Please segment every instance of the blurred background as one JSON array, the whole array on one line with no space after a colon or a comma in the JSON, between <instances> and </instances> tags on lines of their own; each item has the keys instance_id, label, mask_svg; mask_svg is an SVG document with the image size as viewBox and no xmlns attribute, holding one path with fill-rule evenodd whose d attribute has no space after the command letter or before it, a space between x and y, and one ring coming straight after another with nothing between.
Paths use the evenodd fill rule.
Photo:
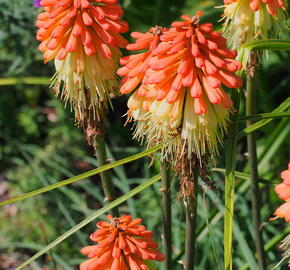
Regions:
<instances>
[{"instance_id":1,"label":"blurred background","mask_svg":"<svg viewBox=\"0 0 290 270\"><path fill-rule=\"evenodd\" d=\"M53 63L43 64L41 53L37 49L35 18L41 9L33 7L33 0L0 0L0 161L0 201L82 173L98 166L92 150L86 143L83 132L75 126L73 114L53 95L53 91L49 88L49 79L54 73ZM0 208L0 269L12 269L103 205L103 196L99 176L94 177L8 206ZM279 242L290 230L282 220L269 222L269 218L276 208L282 203L273 192L273 186L281 181L279 177L281 171L286 169L290 158L289 154L290 144L289 138L290 126L288 118L274 120L258 131L259 172L261 177L262 199L262 217L269 270L281 260L281 253L278 249ZM213 188L201 182L198 210L198 228L197 269L223 269L223 200L224 176L221 170L212 174ZM125 20L129 22L131 31L145 31L156 24L168 26L182 14L194 15L199 9L205 12L202 21L212 22L219 30L222 24L216 22L221 18L222 8L213 8L222 5L222 1L206 0L125 0L121 2L125 11ZM247 158L245 137L241 137L238 146L238 167L237 192L234 231L234 270L258 269L255 257L254 250ZM289 83L290 55L285 52L272 52L258 72L257 95L257 112L270 112L289 96ZM106 121L106 139L110 160L117 160L139 152L143 150L139 143L131 139L131 125L124 127L127 97L120 97L113 100L114 110L109 112ZM80 248L90 243L88 235L96 229L94 223L70 237L26 269L77 269L78 264L85 259L79 252ZM154 239L161 243L161 225L160 184L155 184L121 206L121 212L130 214L135 217L142 217L145 225L154 232ZM156 160L149 169L150 159L145 158L123 166L114 168L111 173L119 195L123 194L150 177L159 172L159 164ZM184 269L180 263L184 252L184 233L183 228L185 217L182 201L176 199L178 192L178 181L172 176L173 232L174 269ZM224 154L221 149L220 159L216 164L216 168L224 168ZM245 122L240 122L240 131L245 127ZM243 115L244 105L243 99L241 110ZM287 269L281 266L276 269Z\"/></svg>"}]
</instances>

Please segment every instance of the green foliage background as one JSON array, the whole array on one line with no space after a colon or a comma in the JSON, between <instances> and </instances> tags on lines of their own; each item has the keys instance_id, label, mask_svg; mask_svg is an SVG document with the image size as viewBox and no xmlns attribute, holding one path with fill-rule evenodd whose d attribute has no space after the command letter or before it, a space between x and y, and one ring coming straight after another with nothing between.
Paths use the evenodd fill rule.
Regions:
<instances>
[{"instance_id":1,"label":"green foliage background","mask_svg":"<svg viewBox=\"0 0 290 270\"><path fill-rule=\"evenodd\" d=\"M82 132L74 124L73 115L68 108L64 109L62 103L54 97L51 89L46 85L27 85L20 82L15 85L0 86L0 199L3 200L81 173L98 166L91 148L87 146ZM103 196L99 176L86 180L0 209L0 254L7 254L16 260L22 261L30 256L90 214L94 210L103 206ZM49 77L53 75L53 64L44 65L35 40L35 18L39 10L33 7L31 0L0 0L0 73L2 78L11 77ZM290 159L289 154L290 144L289 140L290 128L289 118L275 120L258 131L259 170L262 180L262 219L264 223L264 239L268 246L267 255L269 270L279 261L281 256L274 238L281 239L289 229L280 221L269 222L268 219L281 202L273 192L274 182L280 182L279 175L287 166ZM222 269L223 249L223 200L224 178L223 174L214 172L211 176L216 188L210 189L206 184L201 182L198 210L198 269ZM153 25L160 24L168 26L182 14L194 15L198 10L204 11L203 21L209 21L220 27L217 23L223 10L213 8L222 4L222 1L173 0L169 1L156 0L123 0L122 4L125 10L125 19L130 23L130 31L146 31ZM237 170L246 174L244 179L239 179L235 214L234 235L234 261L235 269L257 269L254 251L249 184L247 177L248 169L246 150L246 141L243 137L238 144L239 153ZM265 61L258 73L257 109L259 113L270 112L289 96L289 83L290 55L285 52L272 52ZM125 118L120 117L126 113L126 96L113 100L114 110L108 114L106 124L107 131L106 138L111 160L117 160L138 152L144 149L136 142L131 140L130 126L124 127ZM121 212L142 217L148 228L154 231L154 238L161 243L161 227L160 184L156 184L121 206ZM84 258L79 252L80 248L89 243L88 236L94 229L94 223L62 243L37 262L42 266L46 265L53 269L74 269ZM146 158L122 167L116 167L111 172L120 196L159 171L159 164L156 160L149 169L150 159ZM176 199L178 191L178 181L172 178L174 269L183 269L179 262L183 255L184 237L183 226L185 218L182 202ZM216 166L224 169L224 156L222 151ZM241 111L245 112L243 101ZM242 122L239 129L245 126Z\"/></svg>"}]
</instances>

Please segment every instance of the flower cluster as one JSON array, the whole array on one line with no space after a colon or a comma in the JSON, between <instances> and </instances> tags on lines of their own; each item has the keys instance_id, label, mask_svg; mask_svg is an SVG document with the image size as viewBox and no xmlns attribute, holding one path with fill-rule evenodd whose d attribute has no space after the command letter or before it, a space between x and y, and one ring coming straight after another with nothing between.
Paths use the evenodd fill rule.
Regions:
<instances>
[{"instance_id":1,"label":"flower cluster","mask_svg":"<svg viewBox=\"0 0 290 270\"><path fill-rule=\"evenodd\" d=\"M92 234L91 233L90 239L99 244L85 247L80 251L85 255L87 255L90 259L80 264L80 270L127 270L131 269L140 270L149 270L144 261L145 260L151 260L162 261L165 259L164 255L157 250L158 244L152 241L152 232L147 230L146 227L140 224L142 220L139 218L132 220L132 216L122 216L119 218L113 218L110 214L106 218L111 222L101 221L97 223L98 230Z\"/></svg>"},{"instance_id":2,"label":"flower cluster","mask_svg":"<svg viewBox=\"0 0 290 270\"><path fill-rule=\"evenodd\" d=\"M61 95L62 99L70 102L75 110L76 119L79 123L83 122L85 117L100 120L100 113L106 105L109 96L115 93L117 85L117 81L114 75L114 71L118 60L121 55L119 47L126 47L127 41L119 34L128 31L128 24L120 19L123 14L121 7L118 3L118 0L41 0L40 5L45 9L38 17L37 26L39 29L37 33L37 39L41 42L39 49L43 54L44 61L46 62L54 59L55 63L56 73L53 79L53 83L56 93Z\"/></svg>"},{"instance_id":3,"label":"flower cluster","mask_svg":"<svg viewBox=\"0 0 290 270\"><path fill-rule=\"evenodd\" d=\"M225 5L224 14L225 23L224 24L223 31L225 36L228 40L230 47L236 49L245 43L254 40L260 40L280 38L289 35L285 25L286 19L285 13L286 5L285 0L224 0ZM244 69L250 56L250 50L242 50L238 57L243 63Z\"/></svg>"},{"instance_id":4,"label":"flower cluster","mask_svg":"<svg viewBox=\"0 0 290 270\"><path fill-rule=\"evenodd\" d=\"M281 177L283 180L284 181L280 184L276 186L275 191L278 195L280 199L285 200L285 203L280 206L275 212L274 214L275 216L285 218L286 222L290 222L290 162L288 165L288 170L286 170L281 173Z\"/></svg>"},{"instance_id":5,"label":"flower cluster","mask_svg":"<svg viewBox=\"0 0 290 270\"><path fill-rule=\"evenodd\" d=\"M120 62L123 67L119 69L117 73L124 77L122 81L121 93L126 94L136 90L128 100L128 114L129 120L133 118L136 122L135 138L147 141L149 146L164 142L168 146L163 149L163 157L182 153L186 144L186 151L189 157L193 154L200 157L208 153L215 153L225 131L229 113L232 107L232 101L222 88L222 84L230 88L239 88L242 84L242 79L233 73L241 69L241 64L235 60L236 52L227 48L225 39L218 32L214 31L212 23L200 23L201 12L197 12L196 16L190 17L186 15L182 16L183 21L173 22L169 30L161 27L155 27L145 34L134 32L131 36L136 39L136 43L127 45L129 51L142 50L142 52L121 58Z\"/></svg>"}]
</instances>

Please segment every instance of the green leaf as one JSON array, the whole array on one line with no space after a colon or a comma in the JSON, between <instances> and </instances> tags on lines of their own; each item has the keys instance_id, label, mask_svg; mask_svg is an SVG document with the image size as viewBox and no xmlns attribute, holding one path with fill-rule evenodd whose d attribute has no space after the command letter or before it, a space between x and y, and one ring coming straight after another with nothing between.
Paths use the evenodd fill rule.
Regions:
<instances>
[{"instance_id":1,"label":"green leaf","mask_svg":"<svg viewBox=\"0 0 290 270\"><path fill-rule=\"evenodd\" d=\"M18 270L22 269L26 266L37 259L44 254L57 245L76 232L94 220L101 215L107 212L113 208L119 205L135 195L139 193L148 187L159 181L162 177L160 175L156 175L137 187L122 196L108 204L102 208L96 211L91 215L69 230L55 240L45 247L38 252L33 256L18 267L15 269Z\"/></svg>"},{"instance_id":2,"label":"green leaf","mask_svg":"<svg viewBox=\"0 0 290 270\"><path fill-rule=\"evenodd\" d=\"M232 270L232 252L233 222L234 208L235 186L235 176L236 158L237 146L238 124L238 113L232 116L232 120L233 124L231 131L230 137L226 143L226 162L225 167L226 171L225 184L225 207L224 230L224 256L225 270ZM240 98L240 92L238 89L233 92L233 100L236 108L239 112Z\"/></svg>"},{"instance_id":3,"label":"green leaf","mask_svg":"<svg viewBox=\"0 0 290 270\"><path fill-rule=\"evenodd\" d=\"M266 40L255 40L245 43L244 44L240 46L239 51L246 49L249 50L290 50L290 40L276 39L268 39Z\"/></svg>"},{"instance_id":4,"label":"green leaf","mask_svg":"<svg viewBox=\"0 0 290 270\"><path fill-rule=\"evenodd\" d=\"M0 78L0 86L14 85L21 84L39 85L48 85L51 83L50 78L46 77L24 77L20 78Z\"/></svg>"},{"instance_id":5,"label":"green leaf","mask_svg":"<svg viewBox=\"0 0 290 270\"><path fill-rule=\"evenodd\" d=\"M246 128L239 132L238 137L238 139L240 139L244 137L246 135L250 133L255 131L260 128L271 122L274 118L269 118L271 119L265 119L261 120L250 126ZM290 98L287 98L285 101L280 104L277 108L272 111L272 113L281 113L288 109L290 106Z\"/></svg>"},{"instance_id":6,"label":"green leaf","mask_svg":"<svg viewBox=\"0 0 290 270\"><path fill-rule=\"evenodd\" d=\"M279 118L290 117L290 112L286 111L288 112L276 113L267 113L255 114L242 117L239 118L239 122L251 120L269 119L274 119Z\"/></svg>"},{"instance_id":7,"label":"green leaf","mask_svg":"<svg viewBox=\"0 0 290 270\"><path fill-rule=\"evenodd\" d=\"M0 203L0 207L11 203L38 195L69 184L82 180L94 175L108 170L117 166L119 166L133 161L149 155L154 153L162 148L164 146L161 144L142 152L137 154L105 165L82 174L73 177L42 188L38 189L34 191L23 194L2 202Z\"/></svg>"}]
</instances>

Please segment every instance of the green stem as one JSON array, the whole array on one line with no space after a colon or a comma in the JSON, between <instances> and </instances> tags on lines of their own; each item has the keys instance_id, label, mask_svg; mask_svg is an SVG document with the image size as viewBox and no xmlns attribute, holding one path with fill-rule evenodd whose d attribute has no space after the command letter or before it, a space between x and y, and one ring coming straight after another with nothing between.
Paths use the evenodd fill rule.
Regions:
<instances>
[{"instance_id":1,"label":"green stem","mask_svg":"<svg viewBox=\"0 0 290 270\"><path fill-rule=\"evenodd\" d=\"M171 226L172 226L171 222L172 218L171 205L171 190L170 183L171 185L170 176L170 167L169 169L170 164L167 162L161 162L161 181L162 187L161 185L162 195L162 212L163 224L164 240L163 238L164 251L166 258L164 262L164 270L171 270L172 268L172 237Z\"/></svg>"},{"instance_id":2,"label":"green stem","mask_svg":"<svg viewBox=\"0 0 290 270\"><path fill-rule=\"evenodd\" d=\"M113 183L108 171L105 171L100 173L100 175L104 191L105 197L105 201L111 202L115 199L116 199L114 187ZM108 163L107 160L106 146L105 142L104 137L103 135L97 135L94 142L95 143L94 147L96 156L99 162L99 166L102 166ZM117 217L119 216L119 212L117 207L116 207L112 209L112 212L113 216Z\"/></svg>"},{"instance_id":3,"label":"green stem","mask_svg":"<svg viewBox=\"0 0 290 270\"><path fill-rule=\"evenodd\" d=\"M264 248L261 226L261 216L260 211L261 207L260 196L260 190L258 184L259 183L258 166L257 157L256 134L257 133L253 132L247 135L247 145L249 157L250 168L251 190L252 214L252 218L255 235L254 237L259 265L260 270L266 270L266 264ZM255 100L256 102L255 93L254 78L247 74L247 87L246 91L247 95L246 102L246 115L256 114L255 105ZM247 121L247 127L253 124L251 120Z\"/></svg>"},{"instance_id":4,"label":"green stem","mask_svg":"<svg viewBox=\"0 0 290 270\"><path fill-rule=\"evenodd\" d=\"M194 183L194 192L187 198L186 199L186 225L185 238L186 236L185 243L185 270L193 270L195 265L195 257L196 235L196 229L197 211L197 207L198 185L198 169L194 169L194 175L193 179Z\"/></svg>"},{"instance_id":5,"label":"green stem","mask_svg":"<svg viewBox=\"0 0 290 270\"><path fill-rule=\"evenodd\" d=\"M224 230L224 256L225 270L232 270L232 242L233 222L234 206L235 184L235 173L236 161L237 143L238 125L238 121L240 102L240 91L237 89L233 91L232 98L236 111L231 120L233 124L230 130L229 138L226 142L226 157L225 168L226 172L225 181L225 207Z\"/></svg>"}]
</instances>

